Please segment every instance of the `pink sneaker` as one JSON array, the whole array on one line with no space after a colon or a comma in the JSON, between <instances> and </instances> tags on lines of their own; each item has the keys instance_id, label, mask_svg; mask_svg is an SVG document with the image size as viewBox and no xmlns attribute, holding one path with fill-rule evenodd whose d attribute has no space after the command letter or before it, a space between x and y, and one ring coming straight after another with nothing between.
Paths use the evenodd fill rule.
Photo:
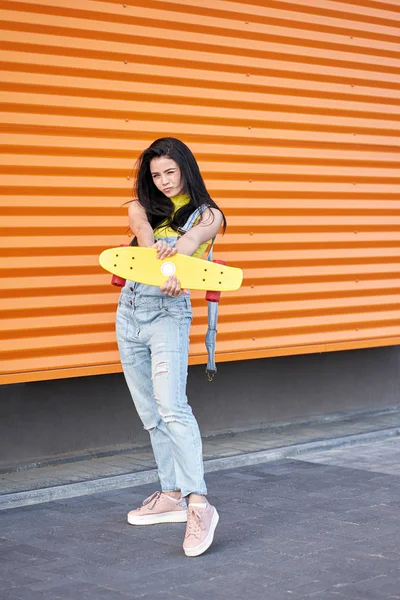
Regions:
<instances>
[{"instance_id":1,"label":"pink sneaker","mask_svg":"<svg viewBox=\"0 0 400 600\"><path fill-rule=\"evenodd\" d=\"M130 511L127 516L128 523L132 525L148 525L171 522L187 522L187 507L186 500L181 497L176 500L161 492L156 492L145 500L140 508Z\"/></svg>"},{"instance_id":2,"label":"pink sneaker","mask_svg":"<svg viewBox=\"0 0 400 600\"><path fill-rule=\"evenodd\" d=\"M205 508L189 505L187 516L187 524L185 537L183 545L184 552L186 556L193 557L201 555L209 548L213 541L214 533L219 520L219 516L217 510L208 503Z\"/></svg>"}]
</instances>

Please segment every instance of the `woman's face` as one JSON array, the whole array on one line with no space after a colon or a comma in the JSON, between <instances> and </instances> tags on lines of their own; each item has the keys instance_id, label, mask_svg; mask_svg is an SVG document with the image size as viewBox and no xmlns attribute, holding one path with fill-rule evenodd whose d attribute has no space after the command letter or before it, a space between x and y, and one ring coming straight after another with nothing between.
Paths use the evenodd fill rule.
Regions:
<instances>
[{"instance_id":1,"label":"woman's face","mask_svg":"<svg viewBox=\"0 0 400 600\"><path fill-rule=\"evenodd\" d=\"M172 159L163 155L162 157L154 158L150 161L150 170L151 176L156 187L163 193L170 198L184 193L182 182L182 178L181 171L177 163Z\"/></svg>"}]
</instances>

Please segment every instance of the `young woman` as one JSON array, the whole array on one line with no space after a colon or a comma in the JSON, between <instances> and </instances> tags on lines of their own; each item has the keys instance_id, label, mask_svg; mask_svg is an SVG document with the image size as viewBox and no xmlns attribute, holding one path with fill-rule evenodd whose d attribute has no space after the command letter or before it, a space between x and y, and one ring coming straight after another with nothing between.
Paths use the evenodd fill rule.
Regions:
<instances>
[{"instance_id":1,"label":"young woman","mask_svg":"<svg viewBox=\"0 0 400 600\"><path fill-rule=\"evenodd\" d=\"M138 414L149 434L157 466L161 489L145 500L140 508L128 512L128 522L133 525L146 525L169 522L187 522L183 548L186 556L198 556L207 550L211 544L219 518L216 510L206 499L207 492L204 476L201 438L197 422L188 403L186 392L189 344L189 333L192 317L189 291L181 289L180 282L172 275L161 288L127 281L121 292L117 314L117 337L123 371ZM129 225L139 246L156 248L158 259L171 258L176 252L201 258L222 226L225 231L226 219L208 193L193 154L185 144L174 138L163 138L157 140L140 155L137 165L136 199L129 204Z\"/></svg>"}]
</instances>

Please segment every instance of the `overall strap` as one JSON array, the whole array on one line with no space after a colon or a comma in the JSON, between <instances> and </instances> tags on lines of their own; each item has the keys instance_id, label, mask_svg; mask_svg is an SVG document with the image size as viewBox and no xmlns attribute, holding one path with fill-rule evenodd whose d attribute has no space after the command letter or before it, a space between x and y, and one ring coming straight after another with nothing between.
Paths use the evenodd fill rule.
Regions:
<instances>
[{"instance_id":1,"label":"overall strap","mask_svg":"<svg viewBox=\"0 0 400 600\"><path fill-rule=\"evenodd\" d=\"M208 360L206 369L206 373L209 381L212 381L217 371L215 360L216 338L217 332L218 310L218 302L214 302L208 301L208 328L205 343L208 355ZM207 257L207 261L212 261L213 251L213 247L215 240L214 236Z\"/></svg>"},{"instance_id":2,"label":"overall strap","mask_svg":"<svg viewBox=\"0 0 400 600\"><path fill-rule=\"evenodd\" d=\"M216 341L218 314L218 302L212 302L208 301L208 328L205 343L207 349L208 357L206 371L209 381L212 381L217 371L215 360ZM187 220L184 226L180 228L180 232L185 233L189 230L204 211L208 208L207 205L203 204L192 213ZM212 261L214 241L215 243L215 236L211 243L206 260Z\"/></svg>"},{"instance_id":3,"label":"overall strap","mask_svg":"<svg viewBox=\"0 0 400 600\"><path fill-rule=\"evenodd\" d=\"M180 227L180 232L185 233L193 226L195 222L206 209L208 208L206 204L203 204L194 211L189 217L183 227Z\"/></svg>"}]
</instances>

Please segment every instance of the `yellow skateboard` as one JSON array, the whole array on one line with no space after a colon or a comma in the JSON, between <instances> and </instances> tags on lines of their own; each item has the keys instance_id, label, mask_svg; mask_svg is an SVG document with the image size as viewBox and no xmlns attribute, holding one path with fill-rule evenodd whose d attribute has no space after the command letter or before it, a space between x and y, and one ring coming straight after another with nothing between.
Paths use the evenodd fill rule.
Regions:
<instances>
[{"instance_id":1,"label":"yellow skateboard","mask_svg":"<svg viewBox=\"0 0 400 600\"><path fill-rule=\"evenodd\" d=\"M229 267L213 262L184 255L179 253L163 260L157 259L157 250L152 248L133 247L129 246L108 249L102 252L99 258L100 265L106 270L122 278L145 284L157 286L163 285L170 275L175 275L180 282L182 288L211 291L233 291L240 288L243 278L243 272L240 268Z\"/></svg>"}]
</instances>

